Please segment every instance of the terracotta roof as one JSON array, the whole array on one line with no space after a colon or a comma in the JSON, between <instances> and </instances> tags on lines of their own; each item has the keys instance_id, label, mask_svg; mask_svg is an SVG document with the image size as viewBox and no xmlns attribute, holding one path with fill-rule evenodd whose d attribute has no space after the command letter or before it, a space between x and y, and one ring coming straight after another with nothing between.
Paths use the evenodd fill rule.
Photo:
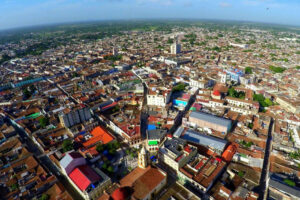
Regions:
<instances>
[{"instance_id":1,"label":"terracotta roof","mask_svg":"<svg viewBox=\"0 0 300 200\"><path fill-rule=\"evenodd\" d=\"M88 147L93 145L100 141L104 144L106 144L114 140L114 138L106 131L99 126L97 127L96 128L92 130L91 134L94 136L87 141L83 143L84 148L85 147Z\"/></svg>"},{"instance_id":2,"label":"terracotta roof","mask_svg":"<svg viewBox=\"0 0 300 200\"><path fill-rule=\"evenodd\" d=\"M132 187L132 188L134 192L132 196L133 196L137 199L143 199L158 185L167 177L159 170L150 166L149 165L146 169L138 168L137 168L130 173L121 180L120 181L121 186L123 187L127 186Z\"/></svg>"}]
</instances>

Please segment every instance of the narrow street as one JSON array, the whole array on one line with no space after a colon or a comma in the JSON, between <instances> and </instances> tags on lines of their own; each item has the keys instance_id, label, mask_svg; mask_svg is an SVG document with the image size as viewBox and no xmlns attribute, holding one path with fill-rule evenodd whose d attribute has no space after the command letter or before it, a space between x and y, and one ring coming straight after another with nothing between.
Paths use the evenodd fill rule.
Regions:
<instances>
[{"instance_id":1,"label":"narrow street","mask_svg":"<svg viewBox=\"0 0 300 200\"><path fill-rule=\"evenodd\" d=\"M182 119L189 110L194 102L195 102L197 93L198 93L199 89L190 97L190 99L184 110L185 111L179 111L179 112L174 121L174 125L173 126L170 130L169 133L173 134L182 123Z\"/></svg>"},{"instance_id":2,"label":"narrow street","mask_svg":"<svg viewBox=\"0 0 300 200\"><path fill-rule=\"evenodd\" d=\"M21 129L14 124L13 124L11 119L7 118L6 120L14 127L21 139L23 143L25 143L27 147L29 152L31 152L43 167L51 173L56 176L56 177L64 186L73 199L80 200L82 199L81 195L76 191L66 177L63 176L47 155L44 154L32 140L31 138L27 136L27 135L23 129Z\"/></svg>"},{"instance_id":3,"label":"narrow street","mask_svg":"<svg viewBox=\"0 0 300 200\"><path fill-rule=\"evenodd\" d=\"M143 98L144 98L143 101L142 109L140 118L140 122L141 130L140 128L142 138L143 140L146 139L147 135L146 137L146 133L148 122L148 118L149 114L148 116L147 103L147 99L148 89L147 85L143 82L144 93Z\"/></svg>"},{"instance_id":4,"label":"narrow street","mask_svg":"<svg viewBox=\"0 0 300 200\"><path fill-rule=\"evenodd\" d=\"M267 184L267 180L269 177L270 153L271 151L272 145L272 141L273 123L274 123L272 118L271 118L268 132L268 136L266 145L264 158L262 171L260 180L259 191L259 200L264 200L267 198L268 188Z\"/></svg>"}]
</instances>

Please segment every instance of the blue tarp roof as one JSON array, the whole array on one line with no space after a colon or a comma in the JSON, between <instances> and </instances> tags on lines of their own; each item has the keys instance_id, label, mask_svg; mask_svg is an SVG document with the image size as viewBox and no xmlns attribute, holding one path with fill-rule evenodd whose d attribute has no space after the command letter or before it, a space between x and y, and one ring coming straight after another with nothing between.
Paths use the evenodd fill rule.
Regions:
<instances>
[{"instance_id":1,"label":"blue tarp roof","mask_svg":"<svg viewBox=\"0 0 300 200\"><path fill-rule=\"evenodd\" d=\"M156 130L156 126L153 124L149 124L148 126L148 130Z\"/></svg>"}]
</instances>

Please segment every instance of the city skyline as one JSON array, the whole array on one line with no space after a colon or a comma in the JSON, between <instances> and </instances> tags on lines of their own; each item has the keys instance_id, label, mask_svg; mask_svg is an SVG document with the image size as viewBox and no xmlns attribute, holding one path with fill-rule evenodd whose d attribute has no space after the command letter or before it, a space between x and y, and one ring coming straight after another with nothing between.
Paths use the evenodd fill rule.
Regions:
<instances>
[{"instance_id":1,"label":"city skyline","mask_svg":"<svg viewBox=\"0 0 300 200\"><path fill-rule=\"evenodd\" d=\"M240 0L236 1L230 0L218 0L214 1L200 0L193 1L187 0L180 1L178 0L165 0L161 1L155 0L85 0L81 1L77 0L73 1L67 0L42 0L38 1L28 0L22 2L14 0L5 0L0 8L0 12L4 14L0 18L0 30L22 27L48 24L84 21L111 20L156 19L204 19L225 20L244 21L268 23L291 25L300 26L300 22L296 20L300 18L299 8L300 10L300 3L295 0L290 1L284 0Z\"/></svg>"}]
</instances>

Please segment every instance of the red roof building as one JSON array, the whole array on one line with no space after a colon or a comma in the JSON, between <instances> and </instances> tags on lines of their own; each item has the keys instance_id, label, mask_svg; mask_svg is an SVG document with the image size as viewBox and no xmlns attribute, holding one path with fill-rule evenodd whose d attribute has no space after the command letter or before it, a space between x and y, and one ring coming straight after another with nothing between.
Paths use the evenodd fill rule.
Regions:
<instances>
[{"instance_id":1,"label":"red roof building","mask_svg":"<svg viewBox=\"0 0 300 200\"><path fill-rule=\"evenodd\" d=\"M83 143L83 146L87 148L91 147L99 143L100 141L102 144L106 144L114 140L113 136L111 135L106 131L99 126L94 129L93 129L91 133L92 137L90 139Z\"/></svg>"},{"instance_id":2,"label":"red roof building","mask_svg":"<svg viewBox=\"0 0 300 200\"><path fill-rule=\"evenodd\" d=\"M77 185L80 190L84 191L92 184L96 182L101 180L101 178L90 166L86 165L82 165L74 169L69 175L69 176L73 182Z\"/></svg>"},{"instance_id":3,"label":"red roof building","mask_svg":"<svg viewBox=\"0 0 300 200\"><path fill-rule=\"evenodd\" d=\"M124 187L120 188L118 188L112 193L111 198L114 200L125 200L129 198L130 196L130 191L129 191Z\"/></svg>"},{"instance_id":4,"label":"red roof building","mask_svg":"<svg viewBox=\"0 0 300 200\"><path fill-rule=\"evenodd\" d=\"M237 149L236 146L235 146L232 144L231 143L223 153L222 156L223 160L227 161L225 162L229 162L231 161L233 157L236 152Z\"/></svg>"},{"instance_id":5,"label":"red roof building","mask_svg":"<svg viewBox=\"0 0 300 200\"><path fill-rule=\"evenodd\" d=\"M217 90L216 89L213 93L214 96L220 96L221 95L219 91Z\"/></svg>"}]
</instances>

